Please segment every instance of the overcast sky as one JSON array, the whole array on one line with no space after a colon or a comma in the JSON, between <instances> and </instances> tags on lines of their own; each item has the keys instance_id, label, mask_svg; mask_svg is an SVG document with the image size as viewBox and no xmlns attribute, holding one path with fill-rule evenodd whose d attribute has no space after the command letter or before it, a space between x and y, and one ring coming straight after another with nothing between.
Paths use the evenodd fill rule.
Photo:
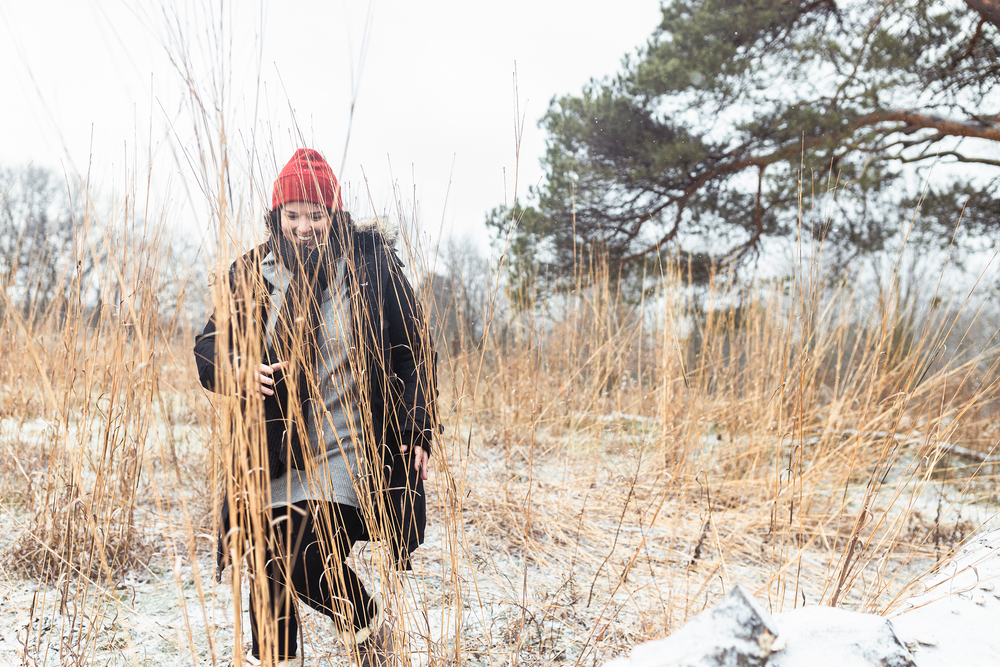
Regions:
<instances>
[{"instance_id":1,"label":"overcast sky","mask_svg":"<svg viewBox=\"0 0 1000 667\"><path fill-rule=\"evenodd\" d=\"M219 134L218 114L211 108L212 130L195 132L192 98L175 63L189 57L195 84L207 106L218 105L219 82L224 82L222 113L233 162L235 198L263 208L276 172L300 143L292 129L297 125L306 145L322 150L347 188L350 209L364 217L391 208L394 181L408 207L416 200L421 227L434 235L440 227L486 245L485 213L515 194L525 195L528 185L539 183L545 136L536 124L553 96L579 92L589 79L616 74L623 56L645 43L660 19L657 0L627 0L619 3L573 0L510 0L501 4L463 1L355 0L226 3L220 17L218 1L162 3L113 0L0 0L0 88L4 93L0 166L35 164L85 175L106 200L115 200L135 180L142 198L150 161L154 204L201 230L210 230L204 194L196 178L198 158L212 153L195 139ZM519 165L515 158L515 105L525 121ZM345 159L351 98L357 101Z\"/></svg>"}]
</instances>

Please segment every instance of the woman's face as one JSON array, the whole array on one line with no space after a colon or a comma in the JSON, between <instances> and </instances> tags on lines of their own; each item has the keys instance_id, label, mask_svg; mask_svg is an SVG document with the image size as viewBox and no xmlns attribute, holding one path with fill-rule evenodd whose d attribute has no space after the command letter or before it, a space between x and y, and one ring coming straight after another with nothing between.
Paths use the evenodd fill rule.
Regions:
<instances>
[{"instance_id":1,"label":"woman's face","mask_svg":"<svg viewBox=\"0 0 1000 667\"><path fill-rule=\"evenodd\" d=\"M284 204L281 209L280 224L282 234L290 241L309 249L314 249L326 241L331 221L326 207L316 203L296 201Z\"/></svg>"}]
</instances>

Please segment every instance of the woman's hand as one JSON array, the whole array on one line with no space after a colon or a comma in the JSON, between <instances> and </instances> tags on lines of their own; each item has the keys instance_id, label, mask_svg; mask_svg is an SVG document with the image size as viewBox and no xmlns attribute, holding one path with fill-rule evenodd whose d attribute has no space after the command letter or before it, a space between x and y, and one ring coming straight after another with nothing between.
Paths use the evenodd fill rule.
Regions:
<instances>
[{"instance_id":1,"label":"woman's hand","mask_svg":"<svg viewBox=\"0 0 1000 667\"><path fill-rule=\"evenodd\" d=\"M263 396L273 396L274 392L273 387L275 383L273 375L277 371L284 370L287 366L289 362L280 362L269 365L263 364L258 365L255 374L254 380L259 392Z\"/></svg>"},{"instance_id":2,"label":"woman's hand","mask_svg":"<svg viewBox=\"0 0 1000 667\"><path fill-rule=\"evenodd\" d=\"M419 473L421 480L428 480L428 471L429 457L427 451L424 447L417 445L413 458L413 463L414 469ZM403 454L407 453L409 449L408 445L403 445L399 448Z\"/></svg>"}]
</instances>

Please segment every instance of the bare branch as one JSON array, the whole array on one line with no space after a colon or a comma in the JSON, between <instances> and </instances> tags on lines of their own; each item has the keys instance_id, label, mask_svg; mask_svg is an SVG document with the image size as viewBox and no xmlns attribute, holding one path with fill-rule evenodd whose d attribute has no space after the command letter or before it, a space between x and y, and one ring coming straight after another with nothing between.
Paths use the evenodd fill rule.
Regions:
<instances>
[{"instance_id":1,"label":"bare branch","mask_svg":"<svg viewBox=\"0 0 1000 667\"><path fill-rule=\"evenodd\" d=\"M978 158L970 157L954 151L942 151L934 153L925 154L912 158L899 158L900 162L905 163L913 163L941 157L950 157L954 158L956 162L978 164L982 164L996 167L1000 167L1000 161L983 158Z\"/></svg>"},{"instance_id":2,"label":"bare branch","mask_svg":"<svg viewBox=\"0 0 1000 667\"><path fill-rule=\"evenodd\" d=\"M995 27L1000 28L1000 1L996 0L965 0L966 5L981 16L983 20L987 21Z\"/></svg>"},{"instance_id":3,"label":"bare branch","mask_svg":"<svg viewBox=\"0 0 1000 667\"><path fill-rule=\"evenodd\" d=\"M947 119L936 116L926 115L904 110L877 112L861 116L856 123L857 128L867 125L874 125L884 122L898 121L904 123L907 128L924 129L935 129L944 135L977 138L1000 142L1000 129L994 124L987 124L982 122L972 123Z\"/></svg>"},{"instance_id":4,"label":"bare branch","mask_svg":"<svg viewBox=\"0 0 1000 667\"><path fill-rule=\"evenodd\" d=\"M791 143L767 155L752 156L719 165L701 174L675 201L679 208L674 225L670 231L654 244L620 259L620 263L627 263L657 251L677 234L684 205L691 196L709 182L722 175L735 173L753 166L763 170L766 166L787 159L804 151L826 143L841 141L863 128L876 126L886 123L902 123L882 130L885 136L898 133L911 134L923 129L935 129L938 133L927 139L935 142L946 136L970 137L1000 142L1000 128L993 125L960 121L903 110L889 110L876 112L860 116L840 130L811 138L801 142ZM1000 166L996 161L962 156L960 161ZM949 151L939 153L959 159L959 154ZM907 161L901 157L896 157L902 161ZM909 161L918 161L918 157ZM923 142L918 139L915 144Z\"/></svg>"}]
</instances>

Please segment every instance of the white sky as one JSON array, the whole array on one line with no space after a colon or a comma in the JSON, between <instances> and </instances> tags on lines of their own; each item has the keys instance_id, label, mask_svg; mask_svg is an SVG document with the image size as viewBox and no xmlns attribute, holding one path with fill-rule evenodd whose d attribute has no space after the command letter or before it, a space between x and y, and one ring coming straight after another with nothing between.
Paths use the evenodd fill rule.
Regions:
<instances>
[{"instance_id":1,"label":"white sky","mask_svg":"<svg viewBox=\"0 0 1000 667\"><path fill-rule=\"evenodd\" d=\"M408 207L416 196L420 226L434 235L441 228L486 246L485 213L514 196L516 172L518 195L540 180L545 133L536 125L553 95L578 94L587 80L616 74L623 56L644 43L660 20L658 0L625 0L615 3L575 0L510 0L506 2L379 0L203 2L182 1L168 9L159 3L112 0L0 0L0 85L5 101L0 107L0 166L18 166L30 163L85 175L102 195L116 202L132 179L143 199L150 154L153 204L189 221L202 235L210 230L206 201L185 156L197 155L189 97L168 55L190 54L195 63L196 86L211 98L212 78L227 70L224 118L234 165L234 198L248 200L247 155L257 155L253 178L269 192L276 172L298 145L291 132L291 108L308 145L323 151L352 198L347 208L364 217L371 214L361 169L378 212L391 208L393 176ZM519 165L515 159L514 62L524 131ZM345 166L341 174L354 73L360 84ZM361 58L368 14L371 18L366 58ZM169 26L168 15L186 42L181 47ZM221 60L214 43L221 33L226 39ZM258 191L254 205L261 211L265 204Z\"/></svg>"}]
</instances>

